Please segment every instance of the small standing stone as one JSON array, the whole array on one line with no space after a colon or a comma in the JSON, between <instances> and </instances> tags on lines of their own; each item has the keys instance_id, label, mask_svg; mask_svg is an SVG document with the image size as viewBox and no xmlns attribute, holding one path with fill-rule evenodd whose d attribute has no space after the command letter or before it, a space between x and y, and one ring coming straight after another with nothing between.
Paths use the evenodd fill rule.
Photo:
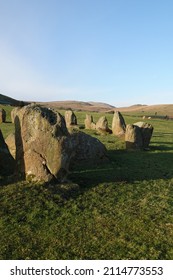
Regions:
<instances>
[{"instance_id":1,"label":"small standing stone","mask_svg":"<svg viewBox=\"0 0 173 280\"><path fill-rule=\"evenodd\" d=\"M126 127L125 140L126 145L126 149L141 149L143 145L142 136L140 129L138 126L128 124Z\"/></svg>"},{"instance_id":2,"label":"small standing stone","mask_svg":"<svg viewBox=\"0 0 173 280\"><path fill-rule=\"evenodd\" d=\"M65 113L65 119L66 125L67 127L76 126L77 124L77 118L73 111L71 110L67 110Z\"/></svg>"},{"instance_id":3,"label":"small standing stone","mask_svg":"<svg viewBox=\"0 0 173 280\"><path fill-rule=\"evenodd\" d=\"M125 121L123 117L119 111L116 111L114 114L112 124L112 133L117 136L122 136L124 135L126 130L126 126Z\"/></svg>"},{"instance_id":4,"label":"small standing stone","mask_svg":"<svg viewBox=\"0 0 173 280\"><path fill-rule=\"evenodd\" d=\"M133 124L137 126L141 129L143 144L143 148L145 148L143 149L148 148L150 141L152 136L153 130L154 129L152 125L144 122L136 122L138 123Z\"/></svg>"},{"instance_id":5,"label":"small standing stone","mask_svg":"<svg viewBox=\"0 0 173 280\"><path fill-rule=\"evenodd\" d=\"M108 122L107 118L105 116L101 116L103 117L100 117L96 124L96 130L99 132L104 133L106 132L111 133L111 130L109 129Z\"/></svg>"},{"instance_id":6,"label":"small standing stone","mask_svg":"<svg viewBox=\"0 0 173 280\"><path fill-rule=\"evenodd\" d=\"M126 145L126 149L148 149L150 141L152 136L153 130L153 126L149 124L142 122L138 122L130 126L129 123L126 127L125 139Z\"/></svg>"},{"instance_id":7,"label":"small standing stone","mask_svg":"<svg viewBox=\"0 0 173 280\"><path fill-rule=\"evenodd\" d=\"M85 129L95 129L96 127L95 123L93 121L93 116L91 115L86 114L86 118L84 122L85 126Z\"/></svg>"}]
</instances>

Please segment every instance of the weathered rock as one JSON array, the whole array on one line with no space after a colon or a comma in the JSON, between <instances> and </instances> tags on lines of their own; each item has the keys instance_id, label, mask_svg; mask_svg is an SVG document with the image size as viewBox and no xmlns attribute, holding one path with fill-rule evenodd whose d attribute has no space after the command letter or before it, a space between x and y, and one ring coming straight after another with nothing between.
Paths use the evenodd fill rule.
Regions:
<instances>
[{"instance_id":1,"label":"weathered rock","mask_svg":"<svg viewBox=\"0 0 173 280\"><path fill-rule=\"evenodd\" d=\"M101 116L103 117L100 117L96 124L96 128L97 130L100 129L105 130L105 132L108 128L108 122L106 117L105 116Z\"/></svg>"},{"instance_id":2,"label":"weathered rock","mask_svg":"<svg viewBox=\"0 0 173 280\"><path fill-rule=\"evenodd\" d=\"M67 128L73 126L77 126L77 118L73 111L71 110L67 110L65 113L65 120Z\"/></svg>"},{"instance_id":3,"label":"weathered rock","mask_svg":"<svg viewBox=\"0 0 173 280\"><path fill-rule=\"evenodd\" d=\"M79 164L82 162L89 162L92 164L97 163L97 164L108 160L107 153L107 151L104 145L98 139L91 136L82 132L72 133L71 137L73 140L73 142L77 143L75 152L73 156L72 162Z\"/></svg>"},{"instance_id":4,"label":"weathered rock","mask_svg":"<svg viewBox=\"0 0 173 280\"><path fill-rule=\"evenodd\" d=\"M16 148L15 139L15 135L16 134L12 133L10 134L9 134L5 140L5 142L7 145L10 152L10 153L15 160L16 156Z\"/></svg>"},{"instance_id":5,"label":"weathered rock","mask_svg":"<svg viewBox=\"0 0 173 280\"><path fill-rule=\"evenodd\" d=\"M84 122L85 126L85 129L96 129L96 125L93 121L93 119L92 115L90 115L86 114L86 118Z\"/></svg>"},{"instance_id":6,"label":"weathered rock","mask_svg":"<svg viewBox=\"0 0 173 280\"><path fill-rule=\"evenodd\" d=\"M96 129L96 125L93 121L91 124L91 129L94 130Z\"/></svg>"},{"instance_id":7,"label":"weathered rock","mask_svg":"<svg viewBox=\"0 0 173 280\"><path fill-rule=\"evenodd\" d=\"M101 116L103 117L100 117L96 124L96 129L97 131L102 133L106 132L111 133L111 130L109 128L107 118L105 116Z\"/></svg>"},{"instance_id":8,"label":"weathered rock","mask_svg":"<svg viewBox=\"0 0 173 280\"><path fill-rule=\"evenodd\" d=\"M11 119L12 123L14 123L15 117L20 109L22 108L20 107L14 107L12 111L11 112Z\"/></svg>"},{"instance_id":9,"label":"weathered rock","mask_svg":"<svg viewBox=\"0 0 173 280\"><path fill-rule=\"evenodd\" d=\"M126 127L125 140L126 145L126 149L141 149L143 145L142 136L140 128L137 126L128 124Z\"/></svg>"},{"instance_id":10,"label":"weathered rock","mask_svg":"<svg viewBox=\"0 0 173 280\"><path fill-rule=\"evenodd\" d=\"M132 125L127 125L126 128L125 138L126 146L127 149L147 149L149 145L153 130L153 129L152 125L142 122L138 122Z\"/></svg>"},{"instance_id":11,"label":"weathered rock","mask_svg":"<svg viewBox=\"0 0 173 280\"><path fill-rule=\"evenodd\" d=\"M46 182L55 179L61 182L65 180L69 170L69 163L75 149L75 141L69 141L69 134L66 127L65 121L62 115L55 111L40 107L41 106L28 105L19 110L15 118L15 133L16 151L17 171L22 177L36 181L44 181Z\"/></svg>"},{"instance_id":12,"label":"weathered rock","mask_svg":"<svg viewBox=\"0 0 173 280\"><path fill-rule=\"evenodd\" d=\"M150 141L152 136L153 130L154 129L152 125L144 122L138 122L133 125L140 127L139 128L141 129L142 137L143 144L143 148L148 148Z\"/></svg>"},{"instance_id":13,"label":"weathered rock","mask_svg":"<svg viewBox=\"0 0 173 280\"><path fill-rule=\"evenodd\" d=\"M6 144L3 137L1 130L0 131L0 174L3 175L11 175L14 171L14 163L15 163L13 158L10 153Z\"/></svg>"},{"instance_id":14,"label":"weathered rock","mask_svg":"<svg viewBox=\"0 0 173 280\"><path fill-rule=\"evenodd\" d=\"M0 108L0 123L2 123L6 121L6 111L2 108Z\"/></svg>"},{"instance_id":15,"label":"weathered rock","mask_svg":"<svg viewBox=\"0 0 173 280\"><path fill-rule=\"evenodd\" d=\"M114 114L112 124L112 133L117 136L124 136L126 130L126 126L125 121L123 117L119 111L116 111Z\"/></svg>"}]
</instances>

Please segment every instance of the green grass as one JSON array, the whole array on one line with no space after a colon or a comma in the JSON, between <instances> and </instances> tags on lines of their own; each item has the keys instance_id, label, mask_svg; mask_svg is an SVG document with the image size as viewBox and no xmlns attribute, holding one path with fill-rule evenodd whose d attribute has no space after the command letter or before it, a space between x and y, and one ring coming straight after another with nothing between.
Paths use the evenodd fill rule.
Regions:
<instances>
[{"instance_id":1,"label":"green grass","mask_svg":"<svg viewBox=\"0 0 173 280\"><path fill-rule=\"evenodd\" d=\"M0 124L0 128L3 133L4 138L6 138L9 134L10 132L14 132L14 125L11 121L11 110L14 108L11 106L0 105L0 108L3 108L6 112L6 123L2 123Z\"/></svg>"},{"instance_id":2,"label":"green grass","mask_svg":"<svg viewBox=\"0 0 173 280\"><path fill-rule=\"evenodd\" d=\"M156 259L173 259L173 121L152 119L148 121L155 127L149 151L142 151L134 152L125 150L123 141L112 135L99 136L93 131L86 130L86 132L102 141L108 149L109 162L98 166L80 165L73 168L69 178L74 183L62 184L34 184L26 182L10 182L11 178L1 178L0 187L0 259ZM126 122L131 123L141 120L139 116L128 116L124 115ZM0 126L3 132L6 135L13 129L9 123ZM85 113L77 111L78 123L82 126L84 122ZM94 120L98 119L101 114L93 113ZM113 116L106 114L110 125Z\"/></svg>"}]
</instances>

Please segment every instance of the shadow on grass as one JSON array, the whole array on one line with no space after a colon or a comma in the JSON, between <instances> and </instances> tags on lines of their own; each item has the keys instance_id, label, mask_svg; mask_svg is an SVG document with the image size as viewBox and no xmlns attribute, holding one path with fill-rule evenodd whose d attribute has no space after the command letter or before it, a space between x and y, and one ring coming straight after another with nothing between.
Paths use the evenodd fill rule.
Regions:
<instances>
[{"instance_id":1,"label":"shadow on grass","mask_svg":"<svg viewBox=\"0 0 173 280\"><path fill-rule=\"evenodd\" d=\"M171 151L169 152L173 151L173 143L163 142L153 142L151 143L155 145L153 149L151 146L151 150L156 151Z\"/></svg>"},{"instance_id":2,"label":"shadow on grass","mask_svg":"<svg viewBox=\"0 0 173 280\"><path fill-rule=\"evenodd\" d=\"M139 151L111 150L107 153L110 159L110 162L97 167L98 166L92 167L90 166L80 167L80 169L73 170L70 179L81 186L88 187L95 186L102 183L130 182L148 180L165 179L169 179L173 178L173 153L164 151L171 150L167 147L162 147L151 147L151 151ZM160 152L161 149L164 152Z\"/></svg>"},{"instance_id":3,"label":"shadow on grass","mask_svg":"<svg viewBox=\"0 0 173 280\"><path fill-rule=\"evenodd\" d=\"M117 184L121 184L132 183L135 181L144 181L163 179L169 179L173 178L173 153L169 152L166 152L167 149L160 151L162 147L151 146L151 151L137 151L115 150L109 150L108 152L109 162L104 163L100 165L82 164L78 166L74 167L69 176L69 182L60 184L56 183L56 182L40 184L37 186L46 189L54 196L55 194L59 195L64 200L71 198L75 198L84 192L100 184L105 184L105 188L108 183ZM11 183L18 185L19 187L23 185L27 189L29 185L34 189L37 185L37 184L17 181L15 183L14 178L10 177L9 181L6 179L0 178L0 185L4 187Z\"/></svg>"},{"instance_id":4,"label":"shadow on grass","mask_svg":"<svg viewBox=\"0 0 173 280\"><path fill-rule=\"evenodd\" d=\"M164 133L157 133L157 134L152 136L153 138L158 137L162 137L166 135L167 136L172 136L173 138L173 133L166 133L162 132Z\"/></svg>"}]
</instances>

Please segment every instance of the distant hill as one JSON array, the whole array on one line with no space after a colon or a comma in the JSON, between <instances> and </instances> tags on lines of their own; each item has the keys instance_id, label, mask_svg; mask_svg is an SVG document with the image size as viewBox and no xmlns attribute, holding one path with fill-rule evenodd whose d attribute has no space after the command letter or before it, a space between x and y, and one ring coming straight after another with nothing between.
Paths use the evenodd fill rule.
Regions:
<instances>
[{"instance_id":1,"label":"distant hill","mask_svg":"<svg viewBox=\"0 0 173 280\"><path fill-rule=\"evenodd\" d=\"M89 102L92 106L97 106L102 108L106 108L115 109L115 107L109 104L100 102L91 102L93 101Z\"/></svg>"},{"instance_id":2,"label":"distant hill","mask_svg":"<svg viewBox=\"0 0 173 280\"><path fill-rule=\"evenodd\" d=\"M54 108L65 109L65 110L69 109L81 111L102 112L106 112L112 110L114 111L116 108L113 106L105 103L99 102L92 102L74 101L53 101L51 102L39 102L41 105L50 107Z\"/></svg>"},{"instance_id":3,"label":"distant hill","mask_svg":"<svg viewBox=\"0 0 173 280\"><path fill-rule=\"evenodd\" d=\"M56 101L52 102L45 102L39 103L45 106L52 107L62 109L69 109L81 111L100 112L110 112L119 111L123 113L128 113L132 114L133 113L137 113L143 115L155 115L155 114L165 116L167 115L171 117L173 116L173 104L150 105L137 104L127 107L115 107L109 104L100 102L96 102L70 101Z\"/></svg>"},{"instance_id":4,"label":"distant hill","mask_svg":"<svg viewBox=\"0 0 173 280\"><path fill-rule=\"evenodd\" d=\"M173 104L168 104L150 105L142 105L138 104L140 105L135 105L127 107L121 107L117 108L117 110L123 113L134 113L132 114L139 113L145 115L155 115L160 116L158 115L167 116L173 117Z\"/></svg>"},{"instance_id":5,"label":"distant hill","mask_svg":"<svg viewBox=\"0 0 173 280\"><path fill-rule=\"evenodd\" d=\"M107 112L112 113L115 111L119 111L123 113L133 114L137 113L138 114L144 115L159 116L168 116L172 118L173 118L173 104L148 105L137 104L127 107L115 107L109 104L101 102L97 102L89 101L91 102L77 101L73 101L70 100L66 101L62 101L40 102L34 102L34 103L38 104L52 108L63 109L68 110L66 109L70 109L78 111L101 112ZM4 95L0 94L0 104L4 105L19 106L23 106L28 104L32 102L20 101Z\"/></svg>"},{"instance_id":6,"label":"distant hill","mask_svg":"<svg viewBox=\"0 0 173 280\"><path fill-rule=\"evenodd\" d=\"M4 95L0 94L0 104L4 105L19 106L23 106L29 104L29 102L20 101Z\"/></svg>"},{"instance_id":7,"label":"distant hill","mask_svg":"<svg viewBox=\"0 0 173 280\"><path fill-rule=\"evenodd\" d=\"M132 108L137 107L135 108L139 107L148 106L144 104L135 104L130 106L128 107L130 108Z\"/></svg>"}]
</instances>

